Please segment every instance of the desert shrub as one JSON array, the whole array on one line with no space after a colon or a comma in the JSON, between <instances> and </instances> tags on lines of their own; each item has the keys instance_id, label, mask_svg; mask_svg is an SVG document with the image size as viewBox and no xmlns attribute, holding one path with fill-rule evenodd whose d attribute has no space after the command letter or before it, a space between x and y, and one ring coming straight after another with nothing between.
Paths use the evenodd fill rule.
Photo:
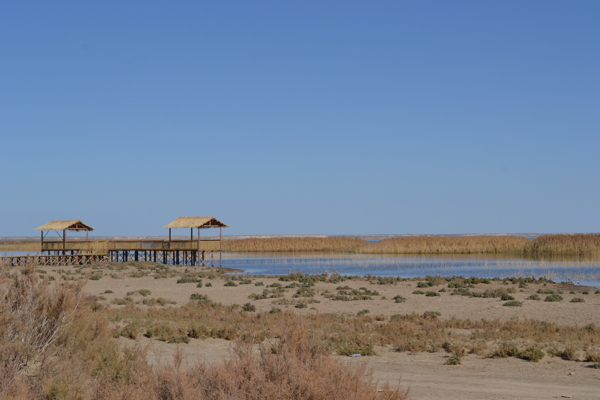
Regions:
<instances>
[{"instance_id":1,"label":"desert shrub","mask_svg":"<svg viewBox=\"0 0 600 400\"><path fill-rule=\"evenodd\" d=\"M264 286L264 284L261 280L260 282L255 282L255 286Z\"/></svg>"},{"instance_id":2,"label":"desert shrub","mask_svg":"<svg viewBox=\"0 0 600 400\"><path fill-rule=\"evenodd\" d=\"M526 300L534 300L538 301L541 300L539 296L537 294L533 294L526 298Z\"/></svg>"},{"instance_id":3,"label":"desert shrub","mask_svg":"<svg viewBox=\"0 0 600 400\"><path fill-rule=\"evenodd\" d=\"M449 357L444 364L447 365L458 365L462 364L462 358L456 355L452 355L454 356Z\"/></svg>"},{"instance_id":4,"label":"desert shrub","mask_svg":"<svg viewBox=\"0 0 600 400\"><path fill-rule=\"evenodd\" d=\"M579 298L575 297L577 298L572 298L570 301L571 303L584 302L586 301L582 298Z\"/></svg>"},{"instance_id":5,"label":"desert shrub","mask_svg":"<svg viewBox=\"0 0 600 400\"><path fill-rule=\"evenodd\" d=\"M430 297L440 296L441 295L437 292L433 291L427 291L425 294L425 296Z\"/></svg>"},{"instance_id":6,"label":"desert shrub","mask_svg":"<svg viewBox=\"0 0 600 400\"><path fill-rule=\"evenodd\" d=\"M370 310L366 309L362 310L357 313L357 316L362 316L370 313Z\"/></svg>"},{"instance_id":7,"label":"desert shrub","mask_svg":"<svg viewBox=\"0 0 600 400\"><path fill-rule=\"evenodd\" d=\"M505 293L501 295L501 300L504 301L509 301L514 300L516 299L512 296L506 293Z\"/></svg>"},{"instance_id":8,"label":"desert shrub","mask_svg":"<svg viewBox=\"0 0 600 400\"><path fill-rule=\"evenodd\" d=\"M402 296L398 295L397 295L392 299L396 302L394 303L401 303L406 301L406 298Z\"/></svg>"},{"instance_id":9,"label":"desert shrub","mask_svg":"<svg viewBox=\"0 0 600 400\"><path fill-rule=\"evenodd\" d=\"M209 300L208 296L205 294L204 294L195 293L190 296L190 300L194 300L207 301Z\"/></svg>"},{"instance_id":10,"label":"desert shrub","mask_svg":"<svg viewBox=\"0 0 600 400\"><path fill-rule=\"evenodd\" d=\"M523 303L519 301L513 300L511 301L509 301L503 304L503 306L514 307L522 307L523 305Z\"/></svg>"},{"instance_id":11,"label":"desert shrub","mask_svg":"<svg viewBox=\"0 0 600 400\"><path fill-rule=\"evenodd\" d=\"M529 347L519 353L518 358L520 358L524 360L534 362L538 362L543 359L545 355L543 351L540 349L536 347Z\"/></svg>"},{"instance_id":12,"label":"desert shrub","mask_svg":"<svg viewBox=\"0 0 600 400\"><path fill-rule=\"evenodd\" d=\"M425 294L426 293L420 290L415 290L417 291L413 291L412 294L421 295L421 294Z\"/></svg>"},{"instance_id":13,"label":"desert shrub","mask_svg":"<svg viewBox=\"0 0 600 400\"><path fill-rule=\"evenodd\" d=\"M236 287L238 286L235 282L231 281L227 281L224 285L224 286L229 287Z\"/></svg>"},{"instance_id":14,"label":"desert shrub","mask_svg":"<svg viewBox=\"0 0 600 400\"><path fill-rule=\"evenodd\" d=\"M493 358L497 358L516 357L520 354L519 350L516 344L512 342L502 342L498 347L491 355Z\"/></svg>"},{"instance_id":15,"label":"desert shrub","mask_svg":"<svg viewBox=\"0 0 600 400\"><path fill-rule=\"evenodd\" d=\"M49 287L47 281L36 277L33 268L27 267L15 276L7 276L4 271L0 271L0 335L0 398L9 391L14 383L22 377L29 367L35 364L37 368L43 370L46 364L48 351L57 339L58 335L65 325L73 320L75 308L82 298L81 293L81 285L76 284L72 286L60 285Z\"/></svg>"},{"instance_id":16,"label":"desert shrub","mask_svg":"<svg viewBox=\"0 0 600 400\"><path fill-rule=\"evenodd\" d=\"M428 288L432 286L433 285L429 282L418 282L417 285L418 288Z\"/></svg>"},{"instance_id":17,"label":"desert shrub","mask_svg":"<svg viewBox=\"0 0 600 400\"><path fill-rule=\"evenodd\" d=\"M255 312L256 310L256 306L250 303L246 303L242 306L242 310L248 312Z\"/></svg>"},{"instance_id":18,"label":"desert shrub","mask_svg":"<svg viewBox=\"0 0 600 400\"><path fill-rule=\"evenodd\" d=\"M307 307L306 303L302 302L301 302L299 303L294 307L301 309L304 308L308 308Z\"/></svg>"},{"instance_id":19,"label":"desert shrub","mask_svg":"<svg viewBox=\"0 0 600 400\"><path fill-rule=\"evenodd\" d=\"M271 314L281 314L282 312L282 310L281 309L276 307L272 307L270 311L268 312Z\"/></svg>"},{"instance_id":20,"label":"desert shrub","mask_svg":"<svg viewBox=\"0 0 600 400\"><path fill-rule=\"evenodd\" d=\"M569 346L563 350L560 354L561 358L565 360L573 361L577 361L579 360L579 356L578 351L573 347Z\"/></svg>"},{"instance_id":21,"label":"desert shrub","mask_svg":"<svg viewBox=\"0 0 600 400\"><path fill-rule=\"evenodd\" d=\"M544 300L546 302L559 302L563 300L563 297L558 294L550 294L552 295L548 295Z\"/></svg>"}]
</instances>

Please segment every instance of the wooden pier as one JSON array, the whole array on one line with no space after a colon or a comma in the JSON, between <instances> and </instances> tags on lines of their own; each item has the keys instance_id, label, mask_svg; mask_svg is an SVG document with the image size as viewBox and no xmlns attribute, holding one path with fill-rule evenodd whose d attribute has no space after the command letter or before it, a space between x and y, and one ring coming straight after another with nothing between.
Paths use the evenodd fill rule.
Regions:
<instances>
[{"instance_id":1,"label":"wooden pier","mask_svg":"<svg viewBox=\"0 0 600 400\"><path fill-rule=\"evenodd\" d=\"M64 221L54 221L36 229L42 231L40 242L26 241L5 241L0 243L0 252L30 252L36 254L30 255L8 256L0 256L0 264L10 266L43 265L86 265L102 262L110 262L149 261L171 265L202 266L222 266L222 228L228 226L212 217L181 217L164 227L169 229L169 238L164 240L134 239L125 239L98 241L88 239L87 232L94 229L78 220ZM171 228L190 228L190 240L185 240L172 239ZM219 228L220 232L219 239L201 239L200 229ZM68 230L86 231L86 240L68 239L66 234ZM56 230L61 240L48 240L43 231ZM198 235L194 238L194 229L197 229Z\"/></svg>"}]
</instances>

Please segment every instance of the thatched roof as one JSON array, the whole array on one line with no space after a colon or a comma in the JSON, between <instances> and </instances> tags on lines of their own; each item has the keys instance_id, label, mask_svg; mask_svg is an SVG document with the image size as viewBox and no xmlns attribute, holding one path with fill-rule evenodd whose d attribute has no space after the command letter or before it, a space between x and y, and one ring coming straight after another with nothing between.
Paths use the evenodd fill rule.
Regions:
<instances>
[{"instance_id":1,"label":"thatched roof","mask_svg":"<svg viewBox=\"0 0 600 400\"><path fill-rule=\"evenodd\" d=\"M226 227L230 227L211 216L206 216L204 217L180 217L163 227L166 228L203 228L201 229L209 228Z\"/></svg>"},{"instance_id":2,"label":"thatched roof","mask_svg":"<svg viewBox=\"0 0 600 400\"><path fill-rule=\"evenodd\" d=\"M58 231L62 230L81 231L93 231L93 228L83 223L79 220L56 220L58 221L53 221L34 229L43 231L48 230L54 230Z\"/></svg>"}]
</instances>

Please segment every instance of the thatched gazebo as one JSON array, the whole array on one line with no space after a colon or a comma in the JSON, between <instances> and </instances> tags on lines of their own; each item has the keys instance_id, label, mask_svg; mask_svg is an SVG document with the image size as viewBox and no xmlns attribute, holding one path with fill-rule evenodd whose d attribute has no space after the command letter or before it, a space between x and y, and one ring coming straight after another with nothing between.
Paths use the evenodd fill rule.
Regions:
<instances>
[{"instance_id":1,"label":"thatched gazebo","mask_svg":"<svg viewBox=\"0 0 600 400\"><path fill-rule=\"evenodd\" d=\"M198 230L198 241L200 241L200 229L219 228L219 240L223 239L222 238L222 228L230 227L215 218L211 216L204 216L200 217L180 217L163 227L169 229L169 241L171 241L171 229L182 228L190 228L190 240L194 240L193 234L193 230L196 229Z\"/></svg>"},{"instance_id":2,"label":"thatched gazebo","mask_svg":"<svg viewBox=\"0 0 600 400\"><path fill-rule=\"evenodd\" d=\"M41 231L41 242L43 246L44 238L50 231L56 231L59 236L61 236L59 231L63 231L62 237L63 247L63 251L66 250L66 231L86 231L86 242L88 239L88 235L89 231L93 231L94 229L88 225L85 224L79 220L57 220L53 221L34 229ZM48 233L44 234L45 230Z\"/></svg>"}]
</instances>

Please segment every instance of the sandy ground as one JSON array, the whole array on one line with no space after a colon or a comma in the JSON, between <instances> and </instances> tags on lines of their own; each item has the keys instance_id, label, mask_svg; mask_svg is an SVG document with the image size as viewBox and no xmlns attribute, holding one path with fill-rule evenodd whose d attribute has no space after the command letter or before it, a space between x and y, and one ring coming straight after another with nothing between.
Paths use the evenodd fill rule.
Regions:
<instances>
[{"instance_id":1,"label":"sandy ground","mask_svg":"<svg viewBox=\"0 0 600 400\"><path fill-rule=\"evenodd\" d=\"M443 365L449 355L442 353L420 353L416 354L395 352L390 348L376 347L378 356L357 358L336 356L342 362L350 366L364 364L372 371L374 380L381 386L386 382L394 387L398 386L409 390L411 399L532 399L569 398L591 400L600 398L600 369L591 368L592 363L567 361L557 358L546 358L537 364L513 358L497 359L484 358L474 355L469 355L463 359L463 364L455 366ZM148 359L152 364L170 363L178 346L182 349L185 355L184 365L190 366L198 361L216 364L232 356L234 346L232 342L220 339L192 339L189 344L181 345L174 345L151 339L142 338L135 342L121 337L123 345L148 346Z\"/></svg>"},{"instance_id":2,"label":"sandy ground","mask_svg":"<svg viewBox=\"0 0 600 400\"><path fill-rule=\"evenodd\" d=\"M151 297L161 297L174 301L180 305L187 303L191 295L195 293L205 294L213 301L225 304L243 304L250 302L256 306L258 311L268 311L274 306L284 309L292 309L299 313L342 313L355 314L362 310L368 309L371 315L387 315L416 313L421 314L427 311L439 311L444 318L503 320L520 319L534 319L566 325L582 326L592 323L600 326L600 294L595 294L596 289L561 285L551 285L547 286L532 284L527 288L519 290L518 285L480 284L470 290L482 292L487 289L502 288L514 288L516 293L512 294L515 299L524 303L523 307L503 307L500 298L476 298L454 295L450 295L451 289L437 297L429 297L412 294L415 290L439 292L445 285L422 289L417 288L417 281L400 282L395 285L379 285L361 281L347 281L336 284L328 283L316 283L315 288L317 293L327 290L335 293L336 286L347 286L356 289L362 287L379 292L381 296L374 296L374 300L362 301L333 301L318 294L314 297L321 303L308 304L307 309L298 309L291 305L276 305L277 299L251 300L247 297L253 293L259 294L269 285L276 282L285 285L293 282L280 282L278 278L250 277L252 284L226 287L223 279L203 280L204 284L211 282L213 286L197 288L195 283L176 284L177 278L156 279L148 277L117 279L106 278L96 281L90 280L86 286L86 292L95 295L103 295L109 303L112 299L125 297L128 293L143 289L151 290ZM542 301L524 300L539 289L563 289L563 302L544 302L545 294L539 294ZM396 303L392 300L395 295L400 295L408 299L403 303ZM284 298L290 299L297 289L289 289ZM571 298L584 298L583 303L570 303ZM143 298L139 295L132 295L133 300L139 301ZM255 286L255 282L263 282L265 286ZM585 295L580 292L587 290L589 294ZM106 289L115 292L106 294ZM570 294L571 289L577 293Z\"/></svg>"},{"instance_id":3,"label":"sandy ground","mask_svg":"<svg viewBox=\"0 0 600 400\"><path fill-rule=\"evenodd\" d=\"M269 311L273 306L299 313L342 313L355 314L362 310L369 310L371 316L416 313L434 311L441 312L441 318L477 319L536 319L560 324L581 326L593 323L600 327L600 294L596 294L596 289L561 285L544 285L531 284L526 288L498 283L490 285L480 284L470 290L479 291L501 287L515 289L514 297L525 304L521 307L502 307L504 302L497 298L474 298L450 294L451 288L436 297L412 294L416 290L439 292L446 284L424 289L417 289L417 281L400 282L394 285L379 285L361 281L347 281L336 284L318 283L315 287L319 303L310 304L304 309L298 309L291 305L274 305L279 299L250 300L248 296L253 293L261 293L266 286L276 282L286 285L292 282L281 282L275 277L249 277L253 284L225 287L223 278L202 280L204 284L211 282L213 287L196 288L196 283L176 284L177 278L156 279L152 276L118 279L111 278L108 274L99 280L89 280L84 290L89 294L104 297L106 303L141 289L147 289L152 293L148 297L169 299L179 305L185 304L193 293L206 294L211 300L227 304L242 304L250 302L260 311ZM555 398L600 399L600 369L592 368L592 363L567 361L554 357L546 357L539 363L527 362L516 358L488 359L472 354L464 358L461 366L443 365L449 355L445 353L400 353L381 347L376 349L378 356L354 358L337 356L341 361L350 365L366 363L379 383L388 382L409 389L413 399L550 399ZM232 342L216 339L192 339L189 344L180 345L170 344L142 337L136 341L120 338L125 345L149 346L148 357L151 362L157 364L170 361L177 346L182 346L188 363L202 360L211 363L218 363L232 355ZM345 285L357 289L361 287L378 291L380 295L365 301L333 301L322 296L321 292L328 290L334 293L336 287ZM539 294L543 301L525 300L539 289L562 289L564 301L558 302L544 302L545 294ZM292 302L296 289L289 289L284 297ZM406 302L396 304L392 298L397 295L405 296ZM144 298L138 294L132 294L134 301L140 301ZM569 302L576 297L585 299L580 303ZM265 286L255 286L255 282L263 282Z\"/></svg>"}]
</instances>

